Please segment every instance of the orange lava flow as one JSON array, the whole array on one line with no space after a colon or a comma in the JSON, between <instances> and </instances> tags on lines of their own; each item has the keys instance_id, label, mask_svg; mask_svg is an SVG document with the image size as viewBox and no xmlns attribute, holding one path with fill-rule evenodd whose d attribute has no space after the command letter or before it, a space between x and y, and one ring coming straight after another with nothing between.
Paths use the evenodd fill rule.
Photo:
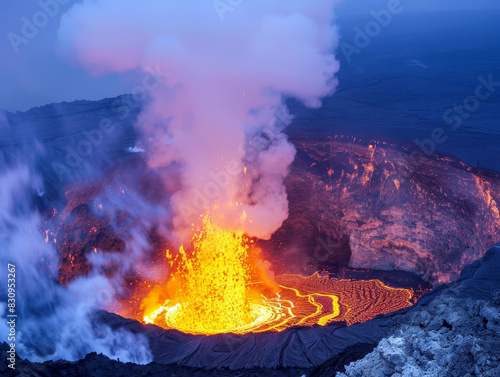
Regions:
<instances>
[{"instance_id":1,"label":"orange lava flow","mask_svg":"<svg viewBox=\"0 0 500 377\"><path fill-rule=\"evenodd\" d=\"M319 325L323 326L335 321L344 321L350 324L367 321L379 314L384 314L413 305L414 295L412 289L390 288L378 280L346 280L323 277L317 273L309 277L297 275L280 275L274 280L267 277L257 260L252 254L255 249L251 241L243 233L221 229L206 215L203 228L193 239L190 254L182 246L176 257L166 253L173 272L166 286L155 286L142 301L141 310L138 319L147 324L154 324L167 329L176 329L185 333L208 335L222 333L232 333L243 334L251 332L282 331L292 326L301 325L306 326Z\"/></svg>"}]
</instances>

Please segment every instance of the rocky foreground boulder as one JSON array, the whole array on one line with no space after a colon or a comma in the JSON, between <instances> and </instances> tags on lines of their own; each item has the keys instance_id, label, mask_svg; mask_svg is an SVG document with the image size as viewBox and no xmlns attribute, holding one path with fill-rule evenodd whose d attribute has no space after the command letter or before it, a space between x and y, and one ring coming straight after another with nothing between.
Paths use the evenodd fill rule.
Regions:
<instances>
[{"instance_id":1,"label":"rocky foreground boulder","mask_svg":"<svg viewBox=\"0 0 500 377\"><path fill-rule=\"evenodd\" d=\"M498 284L500 276L500 248L489 252L484 258L465 269L459 281L426 297L417 307L402 316L395 316L393 320L393 329L390 336L382 340L374 350L363 358L346 366L345 372L336 374L337 377L382 377L387 376L402 377L440 376L461 377L479 376L484 377L500 377L500 288ZM334 375L327 364L318 369L318 376Z\"/></svg>"}]
</instances>

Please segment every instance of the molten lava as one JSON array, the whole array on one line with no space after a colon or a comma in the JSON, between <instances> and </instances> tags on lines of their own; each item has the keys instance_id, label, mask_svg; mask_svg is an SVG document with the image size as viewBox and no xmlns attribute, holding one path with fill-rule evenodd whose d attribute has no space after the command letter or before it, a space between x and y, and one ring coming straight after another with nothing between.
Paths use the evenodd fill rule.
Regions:
<instances>
[{"instance_id":1,"label":"molten lava","mask_svg":"<svg viewBox=\"0 0 500 377\"><path fill-rule=\"evenodd\" d=\"M174 260L167 250L167 256L171 261L171 266L176 265L176 269L167 286L168 293L172 298L166 301L164 305L152 312L146 310L144 321L148 323L161 322L161 315L168 326L190 333L218 333L239 329L250 323L255 319L256 315L249 299L248 285L250 276L250 269L248 263L248 241L242 232L225 231L213 223L207 215L204 219L204 227L200 234L193 237L193 251L189 258L181 245L179 254Z\"/></svg>"},{"instance_id":2,"label":"molten lava","mask_svg":"<svg viewBox=\"0 0 500 377\"><path fill-rule=\"evenodd\" d=\"M326 325L333 321L345 321L349 324L370 319L377 315L410 306L414 297L411 290L389 288L378 280L356 281L333 279L315 274L308 278L297 275L284 275L277 277L279 284L265 276L252 254L256 250L249 239L241 232L227 231L216 225L209 217L205 215L203 228L192 240L192 253L187 253L183 246L175 258L167 250L167 257L174 270L166 287L156 286L142 302L143 322L194 334L240 333L271 331L281 331L296 325Z\"/></svg>"}]
</instances>

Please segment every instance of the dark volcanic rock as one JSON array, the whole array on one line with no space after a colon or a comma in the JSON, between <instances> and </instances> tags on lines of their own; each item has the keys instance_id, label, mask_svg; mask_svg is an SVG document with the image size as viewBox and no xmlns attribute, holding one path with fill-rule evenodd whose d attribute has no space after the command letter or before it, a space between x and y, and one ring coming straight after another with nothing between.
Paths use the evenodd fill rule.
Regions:
<instances>
[{"instance_id":1,"label":"dark volcanic rock","mask_svg":"<svg viewBox=\"0 0 500 377\"><path fill-rule=\"evenodd\" d=\"M210 336L200 336L185 334L175 330L166 330L153 325L144 325L134 320L126 319L114 314L101 312L98 319L113 329L124 329L131 332L144 334L148 338L154 361L165 364L180 364L194 367L227 368L235 370L239 369L260 368L309 368L322 363L332 357L341 353L347 348L361 343L374 345L385 336L389 317L350 326L346 326L342 322L323 327L319 326L311 327L294 327L281 332L254 333L242 335L228 334L222 334Z\"/></svg>"},{"instance_id":2,"label":"dark volcanic rock","mask_svg":"<svg viewBox=\"0 0 500 377\"><path fill-rule=\"evenodd\" d=\"M329 141L297 139L293 141L298 151L286 184L289 200L289 217L268 242L263 242L265 250L274 250L273 255L291 270L291 263L302 272L310 272L323 266L348 266L356 268L411 271L433 283L443 283L455 280L463 267L480 257L500 239L500 174L474 169L453 157L441 155L421 156L409 145L398 146L374 141L368 144L333 138Z\"/></svg>"},{"instance_id":3,"label":"dark volcanic rock","mask_svg":"<svg viewBox=\"0 0 500 377\"><path fill-rule=\"evenodd\" d=\"M185 367L177 365L168 365L153 363L146 365L140 365L112 360L102 354L90 353L84 359L77 362L57 361L50 361L42 363L32 363L18 358L15 370L8 368L6 362L8 346L4 342L0 347L0 372L2 376L37 377L109 377L113 376L124 377L145 377L150 376L167 377L266 377L303 376L306 371L295 369L276 369L272 370L264 369L255 369L244 371L214 370Z\"/></svg>"},{"instance_id":4,"label":"dark volcanic rock","mask_svg":"<svg viewBox=\"0 0 500 377\"><path fill-rule=\"evenodd\" d=\"M459 280L443 289L439 289L422 299L416 307L403 316L395 316L393 326L389 337L382 340L375 350L362 359L347 366L345 372L336 376L341 377L384 376L388 375L401 376L478 376L497 377L500 373L500 248L489 251L483 258L464 269Z\"/></svg>"}]
</instances>

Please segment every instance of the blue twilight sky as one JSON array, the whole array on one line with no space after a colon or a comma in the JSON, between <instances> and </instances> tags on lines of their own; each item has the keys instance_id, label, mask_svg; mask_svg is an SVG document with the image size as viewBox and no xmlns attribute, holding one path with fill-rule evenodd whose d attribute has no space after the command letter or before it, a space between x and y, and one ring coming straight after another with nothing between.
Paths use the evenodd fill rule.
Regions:
<instances>
[{"instance_id":1,"label":"blue twilight sky","mask_svg":"<svg viewBox=\"0 0 500 377\"><path fill-rule=\"evenodd\" d=\"M52 13L47 20L40 19L41 24L45 23L26 44L20 43L16 54L9 38L13 34L22 35L23 18L30 20L41 10L44 4L55 4L55 0L28 1L24 0L2 0L0 7L0 109L12 111L23 111L33 107L55 102L70 101L77 99L87 99L94 100L130 92L140 78L132 74L97 78L89 76L81 67L72 66L59 57L56 45L57 32L62 14L80 0L59 0L57 7L52 6L47 9ZM500 10L500 1L496 0L400 0L407 13L414 13L412 17L418 17L418 12L472 10ZM378 11L384 9L391 0L345 0L337 7L337 15L342 24L349 24L349 20L369 17L372 10ZM473 17L472 13L464 12L464 17Z\"/></svg>"}]
</instances>

